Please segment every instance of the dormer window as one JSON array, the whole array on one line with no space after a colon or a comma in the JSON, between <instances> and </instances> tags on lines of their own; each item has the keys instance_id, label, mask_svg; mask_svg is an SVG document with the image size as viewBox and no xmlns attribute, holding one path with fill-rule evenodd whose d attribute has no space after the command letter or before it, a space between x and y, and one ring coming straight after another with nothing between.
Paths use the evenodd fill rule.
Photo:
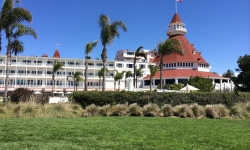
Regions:
<instances>
[{"instance_id":1,"label":"dormer window","mask_svg":"<svg viewBox=\"0 0 250 150\"><path fill-rule=\"evenodd\" d=\"M185 54L187 52L184 50L182 50L182 53Z\"/></svg>"},{"instance_id":2,"label":"dormer window","mask_svg":"<svg viewBox=\"0 0 250 150\"><path fill-rule=\"evenodd\" d=\"M193 54L196 54L196 52L197 51L193 50Z\"/></svg>"}]
</instances>

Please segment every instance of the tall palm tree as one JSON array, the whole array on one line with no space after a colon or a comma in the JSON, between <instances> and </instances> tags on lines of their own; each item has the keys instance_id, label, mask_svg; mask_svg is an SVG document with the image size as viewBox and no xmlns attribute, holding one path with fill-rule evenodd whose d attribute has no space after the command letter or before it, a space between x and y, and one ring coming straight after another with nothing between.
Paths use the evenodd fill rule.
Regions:
<instances>
[{"instance_id":1,"label":"tall palm tree","mask_svg":"<svg viewBox=\"0 0 250 150\"><path fill-rule=\"evenodd\" d=\"M144 47L140 46L136 51L134 55L134 79L133 77L134 86L135 88L135 84L136 72L136 58L139 57L144 57L147 61L147 57L146 53L139 51Z\"/></svg>"},{"instance_id":2,"label":"tall palm tree","mask_svg":"<svg viewBox=\"0 0 250 150\"><path fill-rule=\"evenodd\" d=\"M105 77L106 71L106 67L107 51L106 47L107 45L111 45L113 42L115 37L118 37L118 39L120 35L118 29L119 28L120 28L125 32L127 31L127 27L126 26L123 22L119 20L120 21L113 21L115 22L111 23L109 17L107 15L101 14L99 18L98 23L101 29L101 33L100 37L103 47L102 53L101 56L103 63L103 69L104 67L103 76L103 85L102 90L105 91L106 87L105 80L106 82L106 75Z\"/></svg>"},{"instance_id":3,"label":"tall palm tree","mask_svg":"<svg viewBox=\"0 0 250 150\"><path fill-rule=\"evenodd\" d=\"M132 73L131 71L126 71L125 76L125 85L124 89L126 86L126 79L129 77L131 77Z\"/></svg>"},{"instance_id":4,"label":"tall palm tree","mask_svg":"<svg viewBox=\"0 0 250 150\"><path fill-rule=\"evenodd\" d=\"M114 80L117 81L118 81L118 91L120 91L120 81L123 77L123 76L126 71L118 72L116 69L115 72L116 70L116 75L114 76Z\"/></svg>"},{"instance_id":5,"label":"tall palm tree","mask_svg":"<svg viewBox=\"0 0 250 150\"><path fill-rule=\"evenodd\" d=\"M102 78L104 74L103 75L104 69L105 68L102 68L98 71L99 83L99 90L100 92L101 79ZM110 71L106 68L105 67L106 76L107 76L109 72Z\"/></svg>"},{"instance_id":6,"label":"tall palm tree","mask_svg":"<svg viewBox=\"0 0 250 150\"><path fill-rule=\"evenodd\" d=\"M69 75L67 76L67 80L69 80L69 78L72 78L74 83L74 91L77 91L77 86L80 84L78 83L84 80L82 77L83 73L78 71L73 74L75 75Z\"/></svg>"},{"instance_id":7,"label":"tall palm tree","mask_svg":"<svg viewBox=\"0 0 250 150\"><path fill-rule=\"evenodd\" d=\"M152 92L152 79L155 74L159 71L159 66L149 65L150 73L150 92Z\"/></svg>"},{"instance_id":8,"label":"tall palm tree","mask_svg":"<svg viewBox=\"0 0 250 150\"><path fill-rule=\"evenodd\" d=\"M177 39L171 38L168 39L164 41L165 42L160 43L157 45L158 49L158 52L160 56L160 62L159 66L160 70L160 89L162 89L163 82L162 77L163 61L163 57L167 55L171 55L171 54L175 53L182 56L183 54L183 53L180 43Z\"/></svg>"},{"instance_id":9,"label":"tall palm tree","mask_svg":"<svg viewBox=\"0 0 250 150\"><path fill-rule=\"evenodd\" d=\"M65 69L63 68L64 64L60 62L59 63L56 59L53 64L52 73L52 93L54 98L54 92L55 78L55 73L62 69Z\"/></svg>"},{"instance_id":10,"label":"tall palm tree","mask_svg":"<svg viewBox=\"0 0 250 150\"><path fill-rule=\"evenodd\" d=\"M87 91L87 86L88 72L88 60L92 58L88 55L93 51L94 46L95 48L96 46L98 42L99 41L95 41L93 42L87 43L85 47L85 56L86 54L85 59L85 65L86 63L85 70L85 77L84 86L84 90Z\"/></svg>"},{"instance_id":11,"label":"tall palm tree","mask_svg":"<svg viewBox=\"0 0 250 150\"><path fill-rule=\"evenodd\" d=\"M21 37L25 35L30 35L34 37L36 40L37 36L35 30L25 25L24 25L20 23L27 22L32 22L32 16L30 12L24 8L16 7L14 6L20 1L16 0L16 4L13 0L5 0L2 6L1 16L0 21L0 30L4 30L6 35L7 43L6 57L7 59L6 73L5 84L5 93L4 104L7 97L8 88L9 70L11 56L11 52L14 41Z\"/></svg>"},{"instance_id":12,"label":"tall palm tree","mask_svg":"<svg viewBox=\"0 0 250 150\"><path fill-rule=\"evenodd\" d=\"M234 72L231 70L227 70L225 73L224 72L222 76L225 77L230 78L230 82L234 76L235 78Z\"/></svg>"},{"instance_id":13,"label":"tall palm tree","mask_svg":"<svg viewBox=\"0 0 250 150\"><path fill-rule=\"evenodd\" d=\"M137 69L136 67L136 74L135 72L136 76L136 89L137 87L137 81L138 77L142 77L142 75L143 71L141 67Z\"/></svg>"}]
</instances>

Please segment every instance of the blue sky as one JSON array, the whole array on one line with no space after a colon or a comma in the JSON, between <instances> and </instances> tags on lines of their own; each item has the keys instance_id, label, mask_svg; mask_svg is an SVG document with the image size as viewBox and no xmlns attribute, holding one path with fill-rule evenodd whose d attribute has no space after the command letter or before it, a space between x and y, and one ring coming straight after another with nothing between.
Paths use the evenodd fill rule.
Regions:
<instances>
[{"instance_id":1,"label":"blue sky","mask_svg":"<svg viewBox=\"0 0 250 150\"><path fill-rule=\"evenodd\" d=\"M25 43L25 52L19 55L25 56L33 55L42 56L42 54L47 54L52 57L56 48L57 42L60 42L59 50L62 58L84 58L84 46L89 42L96 40L100 40L100 29L98 25L98 19L101 13L109 16L111 21L122 20L127 26L129 32L120 31L120 39L116 38L111 46L107 46L108 56L108 60L113 60L117 50L128 49L135 50L141 45L146 49L154 49L156 41L164 40L168 38L166 34L167 28L175 12L175 0L88 0L21 0L21 6L31 11L33 18L33 23L28 25L37 31L38 36L37 40L27 36L20 39ZM201 52L206 61L211 64L211 71L221 74L228 69L234 70L238 67L237 64L238 57L250 53L250 0L183 0L183 2L178 4L178 13L184 23L186 24L187 32L186 36L189 42L193 43L196 49ZM102 47L100 42L91 55L92 58L100 58ZM1 55L5 55L6 51L6 44L5 35L3 34L2 48Z\"/></svg>"}]
</instances>

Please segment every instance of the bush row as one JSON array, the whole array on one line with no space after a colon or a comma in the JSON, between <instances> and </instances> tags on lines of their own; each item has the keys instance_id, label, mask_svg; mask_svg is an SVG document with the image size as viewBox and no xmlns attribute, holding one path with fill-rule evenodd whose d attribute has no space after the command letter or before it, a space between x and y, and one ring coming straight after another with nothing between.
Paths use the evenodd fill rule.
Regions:
<instances>
[{"instance_id":1,"label":"bush row","mask_svg":"<svg viewBox=\"0 0 250 150\"><path fill-rule=\"evenodd\" d=\"M128 105L129 104L106 105L101 107L93 104L88 106L84 109L78 104L69 103L47 104L43 105L32 102L14 104L0 105L0 118L64 118L81 117L104 116L139 116L162 117L169 117L192 118L205 118L205 117L214 119L221 118L250 118L250 103L236 103L236 105L228 109L225 105L218 104L212 105L201 106L197 104L191 104L189 105L185 104L174 106L174 107L168 104L166 104L160 107L158 105L151 103L145 105L141 107L135 103Z\"/></svg>"},{"instance_id":2,"label":"bush row","mask_svg":"<svg viewBox=\"0 0 250 150\"><path fill-rule=\"evenodd\" d=\"M187 93L161 93L151 92L153 93L147 92L139 92L115 91L117 92L111 91L100 92L96 91L79 91L72 94L74 101L78 103L84 107L84 108L89 105L94 104L99 106L103 106L108 104L112 105L128 103L129 104L136 103L140 106L143 106L149 103L154 103L160 106L165 104L169 104L173 106L184 104L189 104L196 103L203 106L211 104L221 104L225 105L229 107L233 106L235 102L245 102L250 101L250 93L242 93L238 94L230 93L213 93L207 92L201 93L203 92Z\"/></svg>"}]
</instances>

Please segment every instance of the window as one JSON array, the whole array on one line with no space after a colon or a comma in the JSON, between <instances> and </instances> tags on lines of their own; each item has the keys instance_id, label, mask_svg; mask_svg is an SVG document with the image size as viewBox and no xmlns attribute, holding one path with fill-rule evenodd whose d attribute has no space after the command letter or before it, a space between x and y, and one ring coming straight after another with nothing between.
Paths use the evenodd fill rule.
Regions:
<instances>
[{"instance_id":1,"label":"window","mask_svg":"<svg viewBox=\"0 0 250 150\"><path fill-rule=\"evenodd\" d=\"M127 55L134 55L134 52L127 52Z\"/></svg>"},{"instance_id":2,"label":"window","mask_svg":"<svg viewBox=\"0 0 250 150\"><path fill-rule=\"evenodd\" d=\"M108 64L109 67L113 67L115 65L112 64Z\"/></svg>"},{"instance_id":3,"label":"window","mask_svg":"<svg viewBox=\"0 0 250 150\"><path fill-rule=\"evenodd\" d=\"M133 64L127 64L127 68L133 68Z\"/></svg>"},{"instance_id":4,"label":"window","mask_svg":"<svg viewBox=\"0 0 250 150\"><path fill-rule=\"evenodd\" d=\"M178 68L179 67L179 63L177 63Z\"/></svg>"},{"instance_id":5,"label":"window","mask_svg":"<svg viewBox=\"0 0 250 150\"><path fill-rule=\"evenodd\" d=\"M141 68L145 68L145 65L141 64L138 66Z\"/></svg>"},{"instance_id":6,"label":"window","mask_svg":"<svg viewBox=\"0 0 250 150\"><path fill-rule=\"evenodd\" d=\"M42 71L38 71L38 74L42 74Z\"/></svg>"},{"instance_id":7,"label":"window","mask_svg":"<svg viewBox=\"0 0 250 150\"><path fill-rule=\"evenodd\" d=\"M123 68L123 64L119 63L117 63L116 66L118 68Z\"/></svg>"},{"instance_id":8,"label":"window","mask_svg":"<svg viewBox=\"0 0 250 150\"><path fill-rule=\"evenodd\" d=\"M191 63L191 67L193 67L193 63Z\"/></svg>"},{"instance_id":9,"label":"window","mask_svg":"<svg viewBox=\"0 0 250 150\"><path fill-rule=\"evenodd\" d=\"M185 67L185 63L183 63L183 67Z\"/></svg>"},{"instance_id":10,"label":"window","mask_svg":"<svg viewBox=\"0 0 250 150\"><path fill-rule=\"evenodd\" d=\"M103 64L101 63L97 63L96 66L103 66Z\"/></svg>"},{"instance_id":11,"label":"window","mask_svg":"<svg viewBox=\"0 0 250 150\"><path fill-rule=\"evenodd\" d=\"M166 64L166 67L168 67L168 64Z\"/></svg>"},{"instance_id":12,"label":"window","mask_svg":"<svg viewBox=\"0 0 250 150\"><path fill-rule=\"evenodd\" d=\"M176 67L176 63L174 63L174 67Z\"/></svg>"}]
</instances>

